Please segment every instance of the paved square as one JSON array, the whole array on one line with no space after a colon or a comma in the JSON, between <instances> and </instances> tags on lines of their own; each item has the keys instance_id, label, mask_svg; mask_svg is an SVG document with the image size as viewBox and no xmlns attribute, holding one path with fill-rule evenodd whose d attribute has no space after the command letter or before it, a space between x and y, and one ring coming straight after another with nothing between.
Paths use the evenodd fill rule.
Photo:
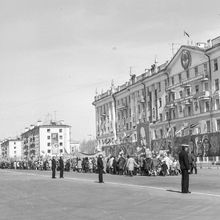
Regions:
<instances>
[{"instance_id":1,"label":"paved square","mask_svg":"<svg viewBox=\"0 0 220 220\"><path fill-rule=\"evenodd\" d=\"M133 219L170 219L206 219L219 219L220 195L220 170L216 169L201 169L198 175L190 175L190 189L193 194L183 194L179 193L181 176L155 177L143 177L139 176L133 177L122 176L104 175L105 184L101 184L97 183L97 175L93 174L65 173L65 179L51 179L51 172L45 171L5 170L0 170L0 183L1 187L0 194L0 219L20 220L45 219L107 219Z\"/></svg>"}]
</instances>

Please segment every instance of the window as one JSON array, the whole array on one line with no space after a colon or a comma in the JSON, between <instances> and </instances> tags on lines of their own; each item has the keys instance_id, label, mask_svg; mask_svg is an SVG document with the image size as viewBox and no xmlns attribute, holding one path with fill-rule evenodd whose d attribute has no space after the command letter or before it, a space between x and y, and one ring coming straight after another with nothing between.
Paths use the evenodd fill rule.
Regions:
<instances>
[{"instance_id":1,"label":"window","mask_svg":"<svg viewBox=\"0 0 220 220\"><path fill-rule=\"evenodd\" d=\"M167 88L168 84L166 79L164 82L165 82L165 88Z\"/></svg>"},{"instance_id":2,"label":"window","mask_svg":"<svg viewBox=\"0 0 220 220\"><path fill-rule=\"evenodd\" d=\"M63 136L61 135L58 137L61 139L63 139Z\"/></svg>"},{"instance_id":3,"label":"window","mask_svg":"<svg viewBox=\"0 0 220 220\"><path fill-rule=\"evenodd\" d=\"M63 153L63 149L60 149L60 153Z\"/></svg>"},{"instance_id":4,"label":"window","mask_svg":"<svg viewBox=\"0 0 220 220\"><path fill-rule=\"evenodd\" d=\"M140 105L138 105L138 113L142 112L141 111Z\"/></svg>"},{"instance_id":5,"label":"window","mask_svg":"<svg viewBox=\"0 0 220 220\"><path fill-rule=\"evenodd\" d=\"M16 149L16 146L13 148Z\"/></svg>"},{"instance_id":6,"label":"window","mask_svg":"<svg viewBox=\"0 0 220 220\"><path fill-rule=\"evenodd\" d=\"M206 121L207 131L208 132L210 132L210 121Z\"/></svg>"},{"instance_id":7,"label":"window","mask_svg":"<svg viewBox=\"0 0 220 220\"><path fill-rule=\"evenodd\" d=\"M163 129L160 129L160 137L163 138Z\"/></svg>"},{"instance_id":8,"label":"window","mask_svg":"<svg viewBox=\"0 0 220 220\"><path fill-rule=\"evenodd\" d=\"M181 83L182 79L182 77L181 72L179 75L178 73L179 83Z\"/></svg>"},{"instance_id":9,"label":"window","mask_svg":"<svg viewBox=\"0 0 220 220\"><path fill-rule=\"evenodd\" d=\"M198 103L197 101L194 103L195 109L196 112L198 109Z\"/></svg>"},{"instance_id":10,"label":"window","mask_svg":"<svg viewBox=\"0 0 220 220\"><path fill-rule=\"evenodd\" d=\"M163 99L159 98L159 107L162 107L162 100Z\"/></svg>"},{"instance_id":11,"label":"window","mask_svg":"<svg viewBox=\"0 0 220 220\"><path fill-rule=\"evenodd\" d=\"M14 154L16 154L16 151L14 151Z\"/></svg>"},{"instance_id":12,"label":"window","mask_svg":"<svg viewBox=\"0 0 220 220\"><path fill-rule=\"evenodd\" d=\"M50 129L47 129L47 132L50 132Z\"/></svg>"},{"instance_id":13,"label":"window","mask_svg":"<svg viewBox=\"0 0 220 220\"><path fill-rule=\"evenodd\" d=\"M166 112L166 120L169 120L169 112Z\"/></svg>"},{"instance_id":14,"label":"window","mask_svg":"<svg viewBox=\"0 0 220 220\"><path fill-rule=\"evenodd\" d=\"M217 119L217 131L220 131L220 119Z\"/></svg>"},{"instance_id":15,"label":"window","mask_svg":"<svg viewBox=\"0 0 220 220\"><path fill-rule=\"evenodd\" d=\"M174 126L173 128L174 132L174 136L176 132L176 127Z\"/></svg>"},{"instance_id":16,"label":"window","mask_svg":"<svg viewBox=\"0 0 220 220\"><path fill-rule=\"evenodd\" d=\"M188 116L191 116L192 112L191 111L191 106L188 106Z\"/></svg>"},{"instance_id":17,"label":"window","mask_svg":"<svg viewBox=\"0 0 220 220\"><path fill-rule=\"evenodd\" d=\"M208 82L206 82L205 85L205 91L208 91L209 90L208 86Z\"/></svg>"},{"instance_id":18,"label":"window","mask_svg":"<svg viewBox=\"0 0 220 220\"><path fill-rule=\"evenodd\" d=\"M60 134L62 131L62 129L59 129Z\"/></svg>"},{"instance_id":19,"label":"window","mask_svg":"<svg viewBox=\"0 0 220 220\"><path fill-rule=\"evenodd\" d=\"M163 117L162 119L162 114L160 112L160 120L162 123Z\"/></svg>"},{"instance_id":20,"label":"window","mask_svg":"<svg viewBox=\"0 0 220 220\"><path fill-rule=\"evenodd\" d=\"M207 101L206 103L205 101L206 112L210 111L209 110L209 101Z\"/></svg>"},{"instance_id":21,"label":"window","mask_svg":"<svg viewBox=\"0 0 220 220\"><path fill-rule=\"evenodd\" d=\"M216 110L220 110L220 105L219 98L217 98L216 101Z\"/></svg>"},{"instance_id":22,"label":"window","mask_svg":"<svg viewBox=\"0 0 220 220\"><path fill-rule=\"evenodd\" d=\"M47 152L50 153L52 151L48 149Z\"/></svg>"},{"instance_id":23,"label":"window","mask_svg":"<svg viewBox=\"0 0 220 220\"><path fill-rule=\"evenodd\" d=\"M131 102L131 98L130 95L128 96L129 104Z\"/></svg>"},{"instance_id":24,"label":"window","mask_svg":"<svg viewBox=\"0 0 220 220\"><path fill-rule=\"evenodd\" d=\"M195 72L195 76L199 75L198 74L198 67L196 67L194 68Z\"/></svg>"},{"instance_id":25,"label":"window","mask_svg":"<svg viewBox=\"0 0 220 220\"><path fill-rule=\"evenodd\" d=\"M182 113L183 109L182 111L182 106L179 106L179 112Z\"/></svg>"},{"instance_id":26,"label":"window","mask_svg":"<svg viewBox=\"0 0 220 220\"><path fill-rule=\"evenodd\" d=\"M176 100L175 99L175 93L172 93L172 101Z\"/></svg>"},{"instance_id":27,"label":"window","mask_svg":"<svg viewBox=\"0 0 220 220\"><path fill-rule=\"evenodd\" d=\"M187 88L186 92L188 97L189 95L190 97L190 88Z\"/></svg>"},{"instance_id":28,"label":"window","mask_svg":"<svg viewBox=\"0 0 220 220\"><path fill-rule=\"evenodd\" d=\"M63 146L63 144L64 143L60 142L60 146Z\"/></svg>"},{"instance_id":29,"label":"window","mask_svg":"<svg viewBox=\"0 0 220 220\"><path fill-rule=\"evenodd\" d=\"M130 129L132 129L132 122L130 122Z\"/></svg>"},{"instance_id":30,"label":"window","mask_svg":"<svg viewBox=\"0 0 220 220\"><path fill-rule=\"evenodd\" d=\"M187 70L186 73L187 80L188 79L190 78L189 70Z\"/></svg>"},{"instance_id":31,"label":"window","mask_svg":"<svg viewBox=\"0 0 220 220\"><path fill-rule=\"evenodd\" d=\"M216 58L214 61L214 71L217 71L218 69L218 62Z\"/></svg>"},{"instance_id":32,"label":"window","mask_svg":"<svg viewBox=\"0 0 220 220\"><path fill-rule=\"evenodd\" d=\"M165 99L167 105L168 102L168 96L166 94Z\"/></svg>"},{"instance_id":33,"label":"window","mask_svg":"<svg viewBox=\"0 0 220 220\"><path fill-rule=\"evenodd\" d=\"M50 136L47 136L47 139L50 139Z\"/></svg>"},{"instance_id":34,"label":"window","mask_svg":"<svg viewBox=\"0 0 220 220\"><path fill-rule=\"evenodd\" d=\"M183 96L183 91L181 91L179 93L181 99Z\"/></svg>"},{"instance_id":35,"label":"window","mask_svg":"<svg viewBox=\"0 0 220 220\"><path fill-rule=\"evenodd\" d=\"M171 77L171 80L173 86L174 84L174 77L175 76Z\"/></svg>"},{"instance_id":36,"label":"window","mask_svg":"<svg viewBox=\"0 0 220 220\"><path fill-rule=\"evenodd\" d=\"M219 91L219 79L215 79L215 90L218 91Z\"/></svg>"},{"instance_id":37,"label":"window","mask_svg":"<svg viewBox=\"0 0 220 220\"><path fill-rule=\"evenodd\" d=\"M196 93L200 92L199 91L199 85L196 85L195 88Z\"/></svg>"},{"instance_id":38,"label":"window","mask_svg":"<svg viewBox=\"0 0 220 220\"><path fill-rule=\"evenodd\" d=\"M129 130L129 125L130 124L126 123L126 130Z\"/></svg>"},{"instance_id":39,"label":"window","mask_svg":"<svg viewBox=\"0 0 220 220\"><path fill-rule=\"evenodd\" d=\"M161 90L161 83L159 81L158 86L159 93Z\"/></svg>"},{"instance_id":40,"label":"window","mask_svg":"<svg viewBox=\"0 0 220 220\"><path fill-rule=\"evenodd\" d=\"M207 70L207 63L204 63L203 68L204 66L204 71L205 75L206 75L208 71Z\"/></svg>"},{"instance_id":41,"label":"window","mask_svg":"<svg viewBox=\"0 0 220 220\"><path fill-rule=\"evenodd\" d=\"M172 110L173 119L177 118L176 117L175 109Z\"/></svg>"},{"instance_id":42,"label":"window","mask_svg":"<svg viewBox=\"0 0 220 220\"><path fill-rule=\"evenodd\" d=\"M47 143L47 146L50 146L50 143Z\"/></svg>"},{"instance_id":43,"label":"window","mask_svg":"<svg viewBox=\"0 0 220 220\"><path fill-rule=\"evenodd\" d=\"M118 113L118 120L120 120L120 113Z\"/></svg>"}]
</instances>

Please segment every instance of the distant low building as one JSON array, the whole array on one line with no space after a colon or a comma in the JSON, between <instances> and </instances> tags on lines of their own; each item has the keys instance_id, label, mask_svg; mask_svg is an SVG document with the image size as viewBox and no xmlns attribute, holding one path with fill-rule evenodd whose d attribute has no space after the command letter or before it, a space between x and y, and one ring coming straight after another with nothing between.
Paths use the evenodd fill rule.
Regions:
<instances>
[{"instance_id":1,"label":"distant low building","mask_svg":"<svg viewBox=\"0 0 220 220\"><path fill-rule=\"evenodd\" d=\"M36 159L42 156L45 157L59 156L63 156L65 153L69 154L70 152L70 130L71 126L67 125L62 124L64 123L59 122L55 122L51 121L51 122L47 124L43 124L39 121L37 125L31 125L30 128L26 128L24 134L23 132L21 136L22 142L22 153L23 159L27 160L31 160Z\"/></svg>"},{"instance_id":2,"label":"distant low building","mask_svg":"<svg viewBox=\"0 0 220 220\"><path fill-rule=\"evenodd\" d=\"M19 139L7 139L1 142L1 153L2 159L11 160L20 160L22 155L22 147L21 140Z\"/></svg>"},{"instance_id":3,"label":"distant low building","mask_svg":"<svg viewBox=\"0 0 220 220\"><path fill-rule=\"evenodd\" d=\"M70 144L70 153L73 154L77 152L79 152L80 144L78 141L71 141Z\"/></svg>"}]
</instances>

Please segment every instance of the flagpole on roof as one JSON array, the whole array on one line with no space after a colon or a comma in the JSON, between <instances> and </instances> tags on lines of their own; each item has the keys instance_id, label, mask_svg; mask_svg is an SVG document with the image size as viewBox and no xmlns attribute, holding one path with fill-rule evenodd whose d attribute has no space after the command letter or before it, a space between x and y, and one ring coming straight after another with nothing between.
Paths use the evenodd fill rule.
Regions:
<instances>
[{"instance_id":1,"label":"flagpole on roof","mask_svg":"<svg viewBox=\"0 0 220 220\"><path fill-rule=\"evenodd\" d=\"M190 34L188 33L184 30L184 37L187 37L187 45L189 45L190 39Z\"/></svg>"}]
</instances>

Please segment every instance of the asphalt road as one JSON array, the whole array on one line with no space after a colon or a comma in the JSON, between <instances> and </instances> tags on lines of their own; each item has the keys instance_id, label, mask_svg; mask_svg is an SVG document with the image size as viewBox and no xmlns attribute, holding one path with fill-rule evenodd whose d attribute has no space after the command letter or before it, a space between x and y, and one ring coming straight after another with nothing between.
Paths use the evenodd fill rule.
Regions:
<instances>
[{"instance_id":1,"label":"asphalt road","mask_svg":"<svg viewBox=\"0 0 220 220\"><path fill-rule=\"evenodd\" d=\"M34 220L61 219L65 220L70 219L78 220L83 219L90 219L115 220L128 219L136 220L147 219L151 220L156 219L176 220L181 219L200 220L219 219L220 199L220 170L216 169L201 169L198 175L190 175L190 189L193 194L180 194L180 186L181 176L153 177L145 177L137 176L133 177L110 175L104 175L104 184L97 183L97 175L93 174L65 173L65 179L51 179L51 173L47 171L2 170L0 170L0 219L21 220Z\"/></svg>"}]
</instances>

